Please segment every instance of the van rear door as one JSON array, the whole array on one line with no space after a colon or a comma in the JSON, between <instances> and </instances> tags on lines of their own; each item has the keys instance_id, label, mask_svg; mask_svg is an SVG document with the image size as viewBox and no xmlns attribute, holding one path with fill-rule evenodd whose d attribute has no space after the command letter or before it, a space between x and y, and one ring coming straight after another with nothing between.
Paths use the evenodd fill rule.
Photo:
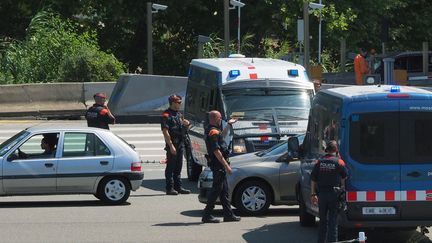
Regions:
<instances>
[{"instance_id":1,"label":"van rear door","mask_svg":"<svg viewBox=\"0 0 432 243\"><path fill-rule=\"evenodd\" d=\"M432 100L401 100L400 103L400 152L401 174L401 220L411 220L428 219L432 218L432 139Z\"/></svg>"},{"instance_id":2,"label":"van rear door","mask_svg":"<svg viewBox=\"0 0 432 243\"><path fill-rule=\"evenodd\" d=\"M349 172L347 183L348 218L351 220L396 220L400 219L400 202L399 198L400 184L399 141L399 100L377 100L369 101L365 100L361 102L351 103L346 109L350 112L349 117L349 132L345 135L348 142L348 155L343 155L343 159L346 161Z\"/></svg>"}]
</instances>

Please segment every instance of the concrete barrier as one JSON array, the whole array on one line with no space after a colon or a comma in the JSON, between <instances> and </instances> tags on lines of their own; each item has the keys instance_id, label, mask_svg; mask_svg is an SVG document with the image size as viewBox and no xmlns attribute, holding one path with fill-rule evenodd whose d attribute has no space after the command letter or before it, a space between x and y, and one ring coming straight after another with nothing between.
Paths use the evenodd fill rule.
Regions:
<instances>
[{"instance_id":1,"label":"concrete barrier","mask_svg":"<svg viewBox=\"0 0 432 243\"><path fill-rule=\"evenodd\" d=\"M117 82L93 82L91 83L85 83L83 84L84 94L84 104L88 107L92 105L93 105L94 101L93 95L98 92L103 92L107 94L108 98L109 99L116 83Z\"/></svg>"}]
</instances>

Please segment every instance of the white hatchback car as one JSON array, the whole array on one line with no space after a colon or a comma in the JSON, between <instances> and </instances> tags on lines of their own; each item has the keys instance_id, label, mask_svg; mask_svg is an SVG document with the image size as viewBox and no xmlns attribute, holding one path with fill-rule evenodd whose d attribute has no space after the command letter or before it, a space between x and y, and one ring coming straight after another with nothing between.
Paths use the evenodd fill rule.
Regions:
<instances>
[{"instance_id":1,"label":"white hatchback car","mask_svg":"<svg viewBox=\"0 0 432 243\"><path fill-rule=\"evenodd\" d=\"M144 175L141 167L142 163L138 153L125 141L110 131L96 128L78 127L59 127L38 126L25 129L7 140L0 145L0 195L74 194L94 194L98 199L111 204L121 204L127 200L131 190L135 191L141 186Z\"/></svg>"}]
</instances>

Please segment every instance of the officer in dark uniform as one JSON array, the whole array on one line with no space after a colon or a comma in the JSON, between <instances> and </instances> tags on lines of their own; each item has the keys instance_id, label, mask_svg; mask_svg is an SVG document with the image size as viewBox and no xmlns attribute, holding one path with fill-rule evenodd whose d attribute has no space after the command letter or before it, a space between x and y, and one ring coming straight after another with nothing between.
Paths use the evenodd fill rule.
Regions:
<instances>
[{"instance_id":1,"label":"officer in dark uniform","mask_svg":"<svg viewBox=\"0 0 432 243\"><path fill-rule=\"evenodd\" d=\"M88 126L91 127L95 127L109 130L109 125L107 124L114 124L115 122L115 118L111 113L105 102L106 102L106 98L107 98L105 93L97 93L93 95L95 102L95 104L88 109L85 115L87 122Z\"/></svg>"},{"instance_id":2,"label":"officer in dark uniform","mask_svg":"<svg viewBox=\"0 0 432 243\"><path fill-rule=\"evenodd\" d=\"M320 222L319 227L318 242L336 242L338 239L337 226L337 219L339 200L338 194L341 187L343 187L348 174L343 160L339 158L337 144L336 140L332 140L327 142L325 150L326 154L318 160L313 169L311 175L311 201L313 205L318 205Z\"/></svg>"},{"instance_id":3,"label":"officer in dark uniform","mask_svg":"<svg viewBox=\"0 0 432 243\"><path fill-rule=\"evenodd\" d=\"M228 196L228 186L226 173L231 174L232 172L228 159L229 151L222 134L226 133L228 125L225 127L224 131L220 131L222 118L220 112L214 110L209 113L209 125L206 130L206 143L209 159L209 165L213 173L213 183L202 218L202 223L219 223L219 220L212 216L212 211L214 208L216 200L219 197L223 207L224 217L224 222L240 221L240 217L233 214ZM231 119L228 123L230 126L237 120Z\"/></svg>"},{"instance_id":4,"label":"officer in dark uniform","mask_svg":"<svg viewBox=\"0 0 432 243\"><path fill-rule=\"evenodd\" d=\"M169 108L163 112L161 122L161 128L166 144L165 149L167 152L167 160L165 172L166 186L166 195L190 194L190 190L182 189L181 178L181 173L183 161L183 149L184 151L183 139L184 129L188 129L190 124L188 120L184 119L182 115L179 111L181 106L182 98L178 95L173 94L168 98L169 104Z\"/></svg>"}]
</instances>

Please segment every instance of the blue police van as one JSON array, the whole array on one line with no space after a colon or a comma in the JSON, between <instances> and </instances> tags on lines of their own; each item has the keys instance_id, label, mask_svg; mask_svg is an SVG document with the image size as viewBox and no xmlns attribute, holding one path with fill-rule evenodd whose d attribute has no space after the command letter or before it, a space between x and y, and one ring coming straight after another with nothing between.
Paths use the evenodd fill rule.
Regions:
<instances>
[{"instance_id":1,"label":"blue police van","mask_svg":"<svg viewBox=\"0 0 432 243\"><path fill-rule=\"evenodd\" d=\"M297 189L297 196L300 206L300 223L304 226L313 225L318 214L318 208L310 203L310 175L314 164L319 157L323 155L326 141L335 139L338 143L341 157L345 162L349 173L346 183L346 209L339 212L339 225L344 228L397 227L409 228L432 225L432 92L417 88L382 85L384 86L353 86L323 90L315 96L310 112L307 132L303 143L299 148L296 138L290 138L288 143L289 151L301 160L300 179Z\"/></svg>"}]
</instances>

